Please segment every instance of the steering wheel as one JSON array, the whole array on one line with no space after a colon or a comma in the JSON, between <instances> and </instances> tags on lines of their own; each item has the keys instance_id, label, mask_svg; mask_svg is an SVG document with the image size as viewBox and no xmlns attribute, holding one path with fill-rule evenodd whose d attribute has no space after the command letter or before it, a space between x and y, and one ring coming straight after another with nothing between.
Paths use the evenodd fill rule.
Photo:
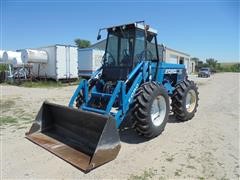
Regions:
<instances>
[{"instance_id":1,"label":"steering wheel","mask_svg":"<svg viewBox=\"0 0 240 180\"><path fill-rule=\"evenodd\" d=\"M112 54L108 51L106 51L103 57L103 62L105 65L109 65L114 66L116 63L115 59Z\"/></svg>"},{"instance_id":2,"label":"steering wheel","mask_svg":"<svg viewBox=\"0 0 240 180\"><path fill-rule=\"evenodd\" d=\"M149 60L147 59L152 60L153 59L153 55L151 51L147 49L145 50L144 50L138 55L140 56L137 56L139 60L145 59L145 53L146 55L146 59Z\"/></svg>"},{"instance_id":3,"label":"steering wheel","mask_svg":"<svg viewBox=\"0 0 240 180\"><path fill-rule=\"evenodd\" d=\"M120 62L121 65L124 66L129 66L130 64L130 53L129 55L130 51L129 53L128 49L124 49L122 52L123 57L122 58Z\"/></svg>"}]
</instances>

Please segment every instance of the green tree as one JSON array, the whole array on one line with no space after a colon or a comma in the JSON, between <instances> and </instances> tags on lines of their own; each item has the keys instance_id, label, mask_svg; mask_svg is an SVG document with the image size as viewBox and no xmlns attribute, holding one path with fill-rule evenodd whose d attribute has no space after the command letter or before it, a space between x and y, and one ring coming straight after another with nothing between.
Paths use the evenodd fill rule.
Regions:
<instances>
[{"instance_id":1,"label":"green tree","mask_svg":"<svg viewBox=\"0 0 240 180\"><path fill-rule=\"evenodd\" d=\"M91 42L87 40L81 39L77 38L79 39L76 39L74 40L76 45L79 46L77 47L81 49L82 48L86 48L91 46Z\"/></svg>"},{"instance_id":2,"label":"green tree","mask_svg":"<svg viewBox=\"0 0 240 180\"><path fill-rule=\"evenodd\" d=\"M230 69L231 69L231 72L240 72L240 63L238 63L233 65L232 65Z\"/></svg>"},{"instance_id":3,"label":"green tree","mask_svg":"<svg viewBox=\"0 0 240 180\"><path fill-rule=\"evenodd\" d=\"M213 58L208 58L207 60L206 58L206 63L208 66L209 67L213 70L216 70L217 64L217 60L216 60Z\"/></svg>"},{"instance_id":4,"label":"green tree","mask_svg":"<svg viewBox=\"0 0 240 180\"><path fill-rule=\"evenodd\" d=\"M198 66L201 67L202 67L204 63L202 62L204 61L198 61Z\"/></svg>"},{"instance_id":5,"label":"green tree","mask_svg":"<svg viewBox=\"0 0 240 180\"><path fill-rule=\"evenodd\" d=\"M217 72L221 72L223 69L221 65L221 63L217 63L216 66L216 70Z\"/></svg>"},{"instance_id":6,"label":"green tree","mask_svg":"<svg viewBox=\"0 0 240 180\"><path fill-rule=\"evenodd\" d=\"M196 62L196 64L200 61L199 58L195 57L191 58L191 60Z\"/></svg>"},{"instance_id":7,"label":"green tree","mask_svg":"<svg viewBox=\"0 0 240 180\"><path fill-rule=\"evenodd\" d=\"M228 63L217 63L216 65L216 69L214 69L218 72L240 72L240 63L232 63L234 64Z\"/></svg>"}]
</instances>

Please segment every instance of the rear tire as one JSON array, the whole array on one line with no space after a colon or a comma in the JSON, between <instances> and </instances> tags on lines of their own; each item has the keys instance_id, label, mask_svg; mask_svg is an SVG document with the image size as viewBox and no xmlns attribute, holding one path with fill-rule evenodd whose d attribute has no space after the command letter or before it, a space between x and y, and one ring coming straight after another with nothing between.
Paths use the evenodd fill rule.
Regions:
<instances>
[{"instance_id":1,"label":"rear tire","mask_svg":"<svg viewBox=\"0 0 240 180\"><path fill-rule=\"evenodd\" d=\"M189 120L193 118L197 110L199 97L197 96L199 95L197 86L196 85L193 81L185 80L184 81L176 85L175 89L173 93L171 107L172 105L172 110L176 118L181 121L185 121Z\"/></svg>"},{"instance_id":2,"label":"rear tire","mask_svg":"<svg viewBox=\"0 0 240 180\"><path fill-rule=\"evenodd\" d=\"M166 91L163 86L158 84L155 82L148 82L141 85L136 92L134 97L132 113L133 119L135 122L135 128L138 133L139 134L143 136L148 138L152 138L157 136L163 132L165 127L168 120L169 112L169 97Z\"/></svg>"}]
</instances>

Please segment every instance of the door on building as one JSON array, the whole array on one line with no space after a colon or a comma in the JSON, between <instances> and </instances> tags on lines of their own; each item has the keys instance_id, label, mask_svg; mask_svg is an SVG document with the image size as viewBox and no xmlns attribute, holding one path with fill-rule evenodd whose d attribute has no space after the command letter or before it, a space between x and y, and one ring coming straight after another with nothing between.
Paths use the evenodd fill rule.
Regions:
<instances>
[{"instance_id":1,"label":"door on building","mask_svg":"<svg viewBox=\"0 0 240 180\"><path fill-rule=\"evenodd\" d=\"M182 57L180 57L179 62L179 64L184 64L184 58Z\"/></svg>"}]
</instances>

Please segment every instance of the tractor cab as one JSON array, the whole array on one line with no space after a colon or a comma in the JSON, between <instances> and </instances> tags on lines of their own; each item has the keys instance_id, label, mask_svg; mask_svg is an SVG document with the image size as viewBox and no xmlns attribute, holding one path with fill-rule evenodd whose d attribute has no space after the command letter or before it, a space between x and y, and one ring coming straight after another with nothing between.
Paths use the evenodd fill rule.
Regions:
<instances>
[{"instance_id":1,"label":"tractor cab","mask_svg":"<svg viewBox=\"0 0 240 180\"><path fill-rule=\"evenodd\" d=\"M157 31L150 28L144 24L138 23L129 24L107 28L108 33L106 46L105 53L103 59L103 70L102 75L103 79L110 81L125 80L127 76L136 65L140 62L144 60L159 61L158 51L157 44Z\"/></svg>"}]
</instances>

